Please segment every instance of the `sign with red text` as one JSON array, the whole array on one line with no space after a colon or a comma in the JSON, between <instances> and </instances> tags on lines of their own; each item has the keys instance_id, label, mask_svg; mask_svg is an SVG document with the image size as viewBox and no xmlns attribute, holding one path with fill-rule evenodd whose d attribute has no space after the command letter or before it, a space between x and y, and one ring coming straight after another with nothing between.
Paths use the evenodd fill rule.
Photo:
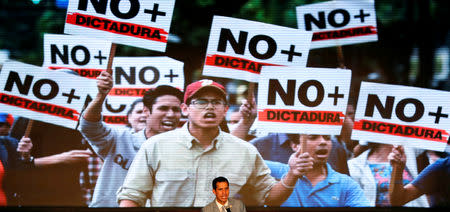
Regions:
<instances>
[{"instance_id":1,"label":"sign with red text","mask_svg":"<svg viewBox=\"0 0 450 212\"><path fill-rule=\"evenodd\" d=\"M353 44L369 42L373 42L378 40L377 32L376 17L374 1L370 0L352 1L340 1L336 0L319 3L304 5L296 7L298 26L299 29L307 31L314 32L311 45L311 49Z\"/></svg>"},{"instance_id":2,"label":"sign with red text","mask_svg":"<svg viewBox=\"0 0 450 212\"><path fill-rule=\"evenodd\" d=\"M367 82L362 81L355 116L355 122L352 134L352 139L391 144L397 144L417 148L439 151L444 151L449 137L450 123L449 115L450 113L450 92L414 87Z\"/></svg>"},{"instance_id":3,"label":"sign with red text","mask_svg":"<svg viewBox=\"0 0 450 212\"><path fill-rule=\"evenodd\" d=\"M283 67L264 67L261 73L258 88L258 127L267 132L298 133L336 135L340 134L346 111L351 80L351 70L343 69L309 68Z\"/></svg>"},{"instance_id":4,"label":"sign with red text","mask_svg":"<svg viewBox=\"0 0 450 212\"><path fill-rule=\"evenodd\" d=\"M176 0L122 0L107 0L99 1L77 0L69 0L64 31L63 33L80 35L108 40L116 43L138 47L157 51L164 52L166 48L175 1Z\"/></svg>"},{"instance_id":5,"label":"sign with red text","mask_svg":"<svg viewBox=\"0 0 450 212\"><path fill-rule=\"evenodd\" d=\"M53 70L62 69L70 69L76 72L83 77L94 79L99 75L101 71L106 70L111 47L111 41L101 40L81 36L71 35L49 34L44 34L44 60L43 67Z\"/></svg>"},{"instance_id":6,"label":"sign with red text","mask_svg":"<svg viewBox=\"0 0 450 212\"><path fill-rule=\"evenodd\" d=\"M144 94L148 89L155 88L160 85L169 85L177 88L183 91L185 82L184 75L184 63L168 57L115 57L113 63L113 76L114 86L108 95L108 96L103 107L103 116L106 123L119 125L126 124L126 115L132 102L138 98L142 98Z\"/></svg>"},{"instance_id":7,"label":"sign with red text","mask_svg":"<svg viewBox=\"0 0 450 212\"><path fill-rule=\"evenodd\" d=\"M309 48L311 41L312 33L290 28L241 19L219 16L214 16L208 43L206 58L203 70L203 75L216 77L237 79L252 82L257 82L262 68L266 66L289 66L306 67L309 52Z\"/></svg>"},{"instance_id":8,"label":"sign with red text","mask_svg":"<svg viewBox=\"0 0 450 212\"><path fill-rule=\"evenodd\" d=\"M88 92L97 91L96 81L91 79L83 78L70 74L62 72L53 71L40 67L13 61L9 61L4 64L0 76L0 111L22 116L30 119L37 120L69 128L75 129L81 112L86 102L91 99Z\"/></svg>"}]
</instances>

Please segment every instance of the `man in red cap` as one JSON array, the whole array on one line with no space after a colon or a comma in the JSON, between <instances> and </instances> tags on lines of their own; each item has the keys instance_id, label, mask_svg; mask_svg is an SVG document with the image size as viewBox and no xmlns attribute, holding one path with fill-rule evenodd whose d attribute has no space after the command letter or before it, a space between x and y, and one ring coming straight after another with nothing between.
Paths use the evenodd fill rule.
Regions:
<instances>
[{"instance_id":1,"label":"man in red cap","mask_svg":"<svg viewBox=\"0 0 450 212\"><path fill-rule=\"evenodd\" d=\"M6 136L8 135L10 130L12 126L14 121L14 117L10 114L6 113L0 113L0 136Z\"/></svg>"},{"instance_id":2,"label":"man in red cap","mask_svg":"<svg viewBox=\"0 0 450 212\"><path fill-rule=\"evenodd\" d=\"M225 117L228 107L226 98L227 94L223 86L211 80L201 80L188 85L185 91L184 102L181 107L184 114L188 116L188 121L183 127L151 137L142 146L131 165L123 185L119 190L117 198L122 207L131 207L144 206L148 198L152 207L203 207L216 198L210 191L210 181L219 176L225 176L230 182L230 196L238 195L249 205L280 205L288 198L299 176L312 168L312 159L307 155L301 155L295 152L289 162L291 168L287 174L278 182L270 175L270 171L256 149L252 144L220 130L219 125Z\"/></svg>"}]
</instances>

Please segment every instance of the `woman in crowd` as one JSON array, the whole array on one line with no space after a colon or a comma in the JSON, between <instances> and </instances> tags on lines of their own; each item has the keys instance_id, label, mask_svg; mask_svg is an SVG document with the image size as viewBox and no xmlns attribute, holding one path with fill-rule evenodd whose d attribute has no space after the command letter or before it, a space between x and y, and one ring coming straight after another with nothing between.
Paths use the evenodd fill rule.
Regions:
<instances>
[{"instance_id":1,"label":"woman in crowd","mask_svg":"<svg viewBox=\"0 0 450 212\"><path fill-rule=\"evenodd\" d=\"M391 206L388 196L389 185L392 169L388 159L388 155L392 151L393 145L374 143L369 143L369 149L365 151L357 157L348 161L348 165L351 177L359 183L369 201L375 204L376 207L387 207ZM403 172L403 183L406 184L412 181L412 180L418 176L416 158L416 154L413 149L409 149L405 151L408 156L405 169ZM429 205L425 196L423 196L405 205L411 207L428 207Z\"/></svg>"}]
</instances>

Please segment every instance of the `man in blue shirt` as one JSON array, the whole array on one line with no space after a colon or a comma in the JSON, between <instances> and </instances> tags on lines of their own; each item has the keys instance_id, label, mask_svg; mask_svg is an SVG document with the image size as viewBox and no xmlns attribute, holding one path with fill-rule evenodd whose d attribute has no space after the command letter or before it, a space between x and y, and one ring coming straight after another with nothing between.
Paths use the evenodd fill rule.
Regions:
<instances>
[{"instance_id":1,"label":"man in blue shirt","mask_svg":"<svg viewBox=\"0 0 450 212\"><path fill-rule=\"evenodd\" d=\"M293 146L296 144L292 142L292 136L297 136L296 134L276 133L270 133L269 135L261 137L256 138L250 141L258 150L262 157L266 160L274 161L283 163L287 164L289 159L290 155L294 153ZM345 174L349 175L347 160L348 156L344 146L338 141L336 137L332 137L331 140L332 144L332 148L329 155L328 162L335 171Z\"/></svg>"},{"instance_id":2,"label":"man in blue shirt","mask_svg":"<svg viewBox=\"0 0 450 212\"><path fill-rule=\"evenodd\" d=\"M314 160L313 168L304 175L299 178L296 185L292 187L293 191L291 195L281 206L288 207L373 207L364 195L363 191L357 183L347 175L341 174L333 170L327 162L328 156L332 148L332 144L330 136L322 135L309 135L304 134L296 136L298 137L292 140L295 144L294 149L308 154ZM281 179L288 172L289 166L285 164L266 160L266 163L271 170L273 178ZM301 142L303 146L303 150L300 146Z\"/></svg>"}]
</instances>

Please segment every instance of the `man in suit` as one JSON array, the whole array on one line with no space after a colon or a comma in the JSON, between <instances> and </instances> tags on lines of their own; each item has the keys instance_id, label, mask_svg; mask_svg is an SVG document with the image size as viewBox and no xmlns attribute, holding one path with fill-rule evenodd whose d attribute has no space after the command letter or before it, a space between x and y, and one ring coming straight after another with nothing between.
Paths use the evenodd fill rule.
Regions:
<instances>
[{"instance_id":1,"label":"man in suit","mask_svg":"<svg viewBox=\"0 0 450 212\"><path fill-rule=\"evenodd\" d=\"M217 177L212 181L213 190L212 190L216 197L214 201L210 203L203 208L202 207L202 212L246 212L246 209L244 204L241 200L230 198L229 197L229 184L228 180L224 177Z\"/></svg>"}]
</instances>

